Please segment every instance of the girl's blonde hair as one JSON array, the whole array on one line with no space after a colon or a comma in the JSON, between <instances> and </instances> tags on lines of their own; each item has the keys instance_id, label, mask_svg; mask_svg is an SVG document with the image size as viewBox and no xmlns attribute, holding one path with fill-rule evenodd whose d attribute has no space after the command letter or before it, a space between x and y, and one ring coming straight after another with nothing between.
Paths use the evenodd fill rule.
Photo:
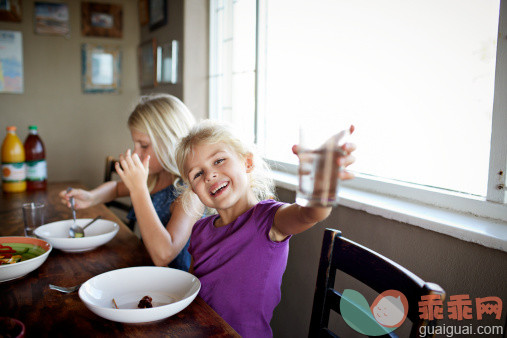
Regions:
<instances>
[{"instance_id":1,"label":"girl's blonde hair","mask_svg":"<svg viewBox=\"0 0 507 338\"><path fill-rule=\"evenodd\" d=\"M189 134L180 141L176 148L176 161L179 171L182 175L183 180L186 184L185 190L182 198L184 207L187 213L191 212L189 205L190 195L194 195L191 190L188 178L184 170L185 160L189 154L193 152L193 147L203 143L213 144L220 143L226 144L232 148L241 158L245 159L247 155L253 154L253 168L249 175L249 184L251 189L258 201L275 198L274 187L274 183L269 166L258 154L254 145L243 141L233 130L229 125L210 120L205 120L198 123L190 130Z\"/></svg>"},{"instance_id":2,"label":"girl's blonde hair","mask_svg":"<svg viewBox=\"0 0 507 338\"><path fill-rule=\"evenodd\" d=\"M128 119L128 126L148 135L149 136L158 161L165 170L174 175L176 179L181 177L175 159L175 149L177 144L181 138L187 135L191 128L195 123L194 117L183 102L171 95L167 94L154 94L141 97L138 103ZM149 183L149 186L155 183L152 178Z\"/></svg>"}]
</instances>

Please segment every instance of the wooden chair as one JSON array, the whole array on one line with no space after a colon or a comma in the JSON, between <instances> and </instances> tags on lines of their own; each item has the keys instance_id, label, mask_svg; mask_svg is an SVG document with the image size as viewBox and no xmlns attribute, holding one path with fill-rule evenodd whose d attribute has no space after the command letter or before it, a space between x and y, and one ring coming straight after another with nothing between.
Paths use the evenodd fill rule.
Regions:
<instances>
[{"instance_id":1,"label":"wooden chair","mask_svg":"<svg viewBox=\"0 0 507 338\"><path fill-rule=\"evenodd\" d=\"M115 164L118 160L111 156L107 156L106 161L104 180L105 183L113 179L113 174L117 174L116 171ZM115 208L124 211L128 213L132 207L131 205L121 201L117 200L113 200L104 204L110 208ZM122 220L132 231L134 228L135 222L124 218Z\"/></svg>"},{"instance_id":2,"label":"wooden chair","mask_svg":"<svg viewBox=\"0 0 507 338\"><path fill-rule=\"evenodd\" d=\"M341 236L341 232L333 229L326 229L324 234L315 292L309 333L309 337L339 337L328 329L329 318L331 309L341 315L340 306L341 294L334 289L336 272L339 270L362 282L380 294L387 290L398 290L406 296L409 308L406 320L410 320L412 324L410 337L420 337L420 326L436 326L436 320L430 321L420 319L418 303L423 295L441 295L442 302L445 297L445 292L441 287L435 284L426 282L395 262L369 249ZM392 332L381 337L398 337Z\"/></svg>"}]
</instances>

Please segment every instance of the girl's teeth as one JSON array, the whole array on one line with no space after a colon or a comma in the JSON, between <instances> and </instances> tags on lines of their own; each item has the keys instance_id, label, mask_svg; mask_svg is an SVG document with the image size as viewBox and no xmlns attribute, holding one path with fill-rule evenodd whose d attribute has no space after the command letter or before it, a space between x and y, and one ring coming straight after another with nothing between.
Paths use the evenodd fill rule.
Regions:
<instances>
[{"instance_id":1,"label":"girl's teeth","mask_svg":"<svg viewBox=\"0 0 507 338\"><path fill-rule=\"evenodd\" d=\"M227 186L227 183L225 183L223 184L218 187L213 191L211 192L213 196L214 195L215 195L217 191L218 191L223 188Z\"/></svg>"}]
</instances>

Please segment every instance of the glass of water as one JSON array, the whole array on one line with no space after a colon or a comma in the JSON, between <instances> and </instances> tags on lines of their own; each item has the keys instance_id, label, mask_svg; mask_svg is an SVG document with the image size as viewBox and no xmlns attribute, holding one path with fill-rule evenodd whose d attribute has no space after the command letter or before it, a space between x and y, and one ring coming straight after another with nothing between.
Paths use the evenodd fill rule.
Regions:
<instances>
[{"instance_id":1,"label":"glass of water","mask_svg":"<svg viewBox=\"0 0 507 338\"><path fill-rule=\"evenodd\" d=\"M44 224L44 215L45 205L42 203L32 202L30 203L24 203L22 206L24 222L24 231L26 237L37 237L34 233L35 229Z\"/></svg>"},{"instance_id":2,"label":"glass of water","mask_svg":"<svg viewBox=\"0 0 507 338\"><path fill-rule=\"evenodd\" d=\"M299 166L298 171L299 181L299 185L296 197L296 203L302 206L311 206L328 207L336 206L338 202L339 172L343 169L339 167L338 158L348 155L342 148L348 135L350 134L350 130L346 129L334 134L330 133L326 133L319 129L302 126L300 129L300 138L298 148Z\"/></svg>"}]
</instances>

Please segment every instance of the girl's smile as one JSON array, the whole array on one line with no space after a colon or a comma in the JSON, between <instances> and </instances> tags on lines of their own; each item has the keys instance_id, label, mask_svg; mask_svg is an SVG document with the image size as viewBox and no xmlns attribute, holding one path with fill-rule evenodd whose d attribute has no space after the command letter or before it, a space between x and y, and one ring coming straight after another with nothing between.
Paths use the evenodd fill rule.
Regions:
<instances>
[{"instance_id":1,"label":"girl's smile","mask_svg":"<svg viewBox=\"0 0 507 338\"><path fill-rule=\"evenodd\" d=\"M220 183L216 183L211 187L210 192L211 195L216 197L221 195L224 191L224 190L228 188L229 184L228 182L224 182Z\"/></svg>"}]
</instances>

